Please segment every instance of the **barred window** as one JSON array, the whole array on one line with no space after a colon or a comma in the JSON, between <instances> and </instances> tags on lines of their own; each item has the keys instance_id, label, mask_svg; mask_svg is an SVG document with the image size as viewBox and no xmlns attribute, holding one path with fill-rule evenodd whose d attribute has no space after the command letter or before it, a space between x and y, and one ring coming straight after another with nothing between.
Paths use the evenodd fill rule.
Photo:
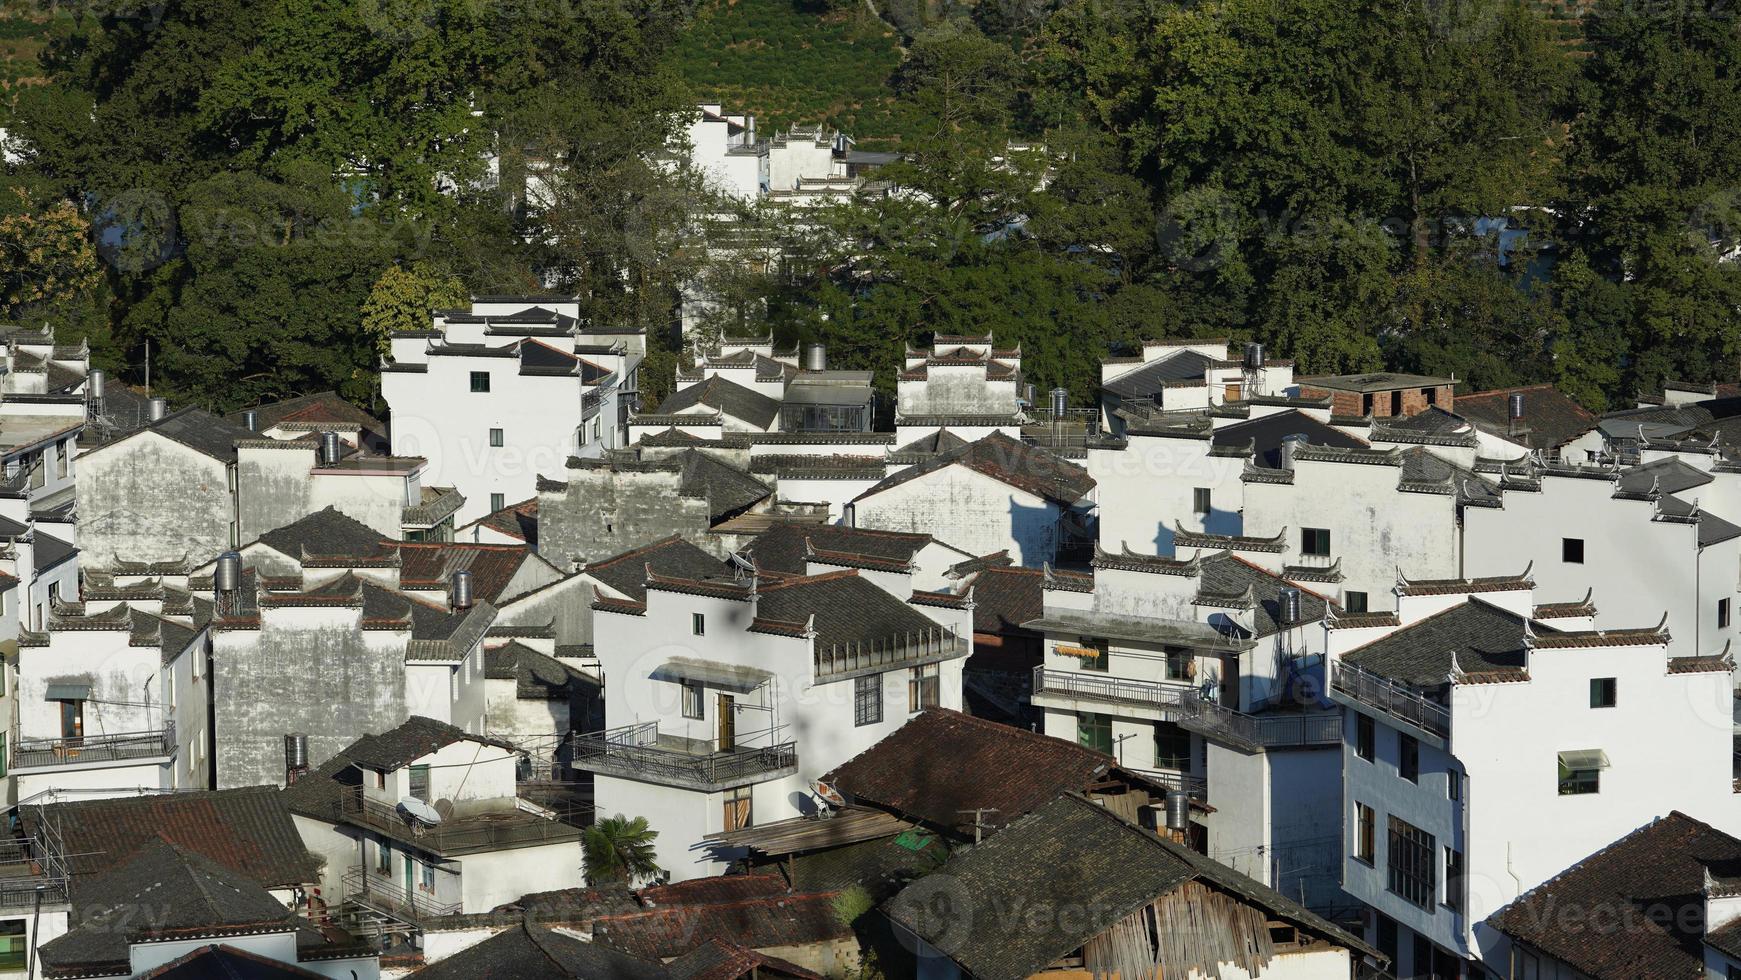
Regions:
<instances>
[{"instance_id":1,"label":"barred window","mask_svg":"<svg viewBox=\"0 0 1741 980\"><path fill-rule=\"evenodd\" d=\"M1389 822L1387 857L1388 890L1415 905L1429 911L1433 909L1436 897L1436 875L1437 851L1435 837L1391 815Z\"/></svg>"},{"instance_id":2,"label":"barred window","mask_svg":"<svg viewBox=\"0 0 1741 980\"><path fill-rule=\"evenodd\" d=\"M883 713L882 694L882 674L873 674L854 678L854 704L855 726L862 726L881 722Z\"/></svg>"}]
</instances>

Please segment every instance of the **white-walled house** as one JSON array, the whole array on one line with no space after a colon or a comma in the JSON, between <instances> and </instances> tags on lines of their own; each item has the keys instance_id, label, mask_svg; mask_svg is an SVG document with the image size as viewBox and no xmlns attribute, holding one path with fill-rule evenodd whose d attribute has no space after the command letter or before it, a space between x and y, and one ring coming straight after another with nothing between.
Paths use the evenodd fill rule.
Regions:
<instances>
[{"instance_id":1,"label":"white-walled house","mask_svg":"<svg viewBox=\"0 0 1741 980\"><path fill-rule=\"evenodd\" d=\"M1331 622L1329 697L1344 705L1343 806L1344 889L1371 909L1368 938L1394 955L1401 975L1453 969L1457 961L1482 958L1498 941L1488 916L1622 834L1675 809L1733 828L1731 664L1726 657L1674 657L1667 632L1654 623L1618 630L1558 629L1535 617L1533 581L1513 576L1468 580L1406 581L1396 585L1396 613L1349 617Z\"/></svg>"},{"instance_id":2,"label":"white-walled house","mask_svg":"<svg viewBox=\"0 0 1741 980\"><path fill-rule=\"evenodd\" d=\"M1092 539L1095 480L1073 462L998 432L898 471L852 500L846 523L859 528L931 534L970 554L983 555L1007 550L1018 563L1035 567L1083 550Z\"/></svg>"},{"instance_id":3,"label":"white-walled house","mask_svg":"<svg viewBox=\"0 0 1741 980\"><path fill-rule=\"evenodd\" d=\"M416 934L426 920L447 915L486 912L525 894L564 888L580 881L580 827L570 812L559 812L520 797L516 779L518 754L509 744L415 715L394 728L360 738L318 769L300 775L282 794L309 851L323 859L322 888L341 921L373 921L386 933ZM433 824L421 818L425 806L442 815Z\"/></svg>"},{"instance_id":4,"label":"white-walled house","mask_svg":"<svg viewBox=\"0 0 1741 980\"><path fill-rule=\"evenodd\" d=\"M645 332L580 321L574 299L535 297L474 297L469 311L438 311L430 329L395 334L382 374L382 392L390 408L393 454L426 458L430 482L455 488L464 499L455 519L462 525L534 495L539 475L558 473L569 457L592 457L627 444L627 421L638 405L638 367L646 352Z\"/></svg>"},{"instance_id":5,"label":"white-walled house","mask_svg":"<svg viewBox=\"0 0 1741 980\"><path fill-rule=\"evenodd\" d=\"M1242 357L1230 359L1227 338L1210 339L1161 339L1144 341L1139 354L1102 359L1100 383L1100 407L1102 430L1120 436L1125 430L1125 408L1139 412L1187 410L1236 405L1254 398L1286 396L1293 385L1293 361L1265 359L1261 345L1249 345Z\"/></svg>"},{"instance_id":6,"label":"white-walled house","mask_svg":"<svg viewBox=\"0 0 1741 980\"><path fill-rule=\"evenodd\" d=\"M997 432L1011 437L1019 435L1025 404L1020 348L997 348L993 336L935 335L931 350L906 350L903 371L897 376L896 443L903 446L947 427L970 441Z\"/></svg>"},{"instance_id":7,"label":"white-walled house","mask_svg":"<svg viewBox=\"0 0 1741 980\"><path fill-rule=\"evenodd\" d=\"M971 604L961 597L914 591L908 576L846 569L800 576L751 574L695 579L648 575L643 602L602 597L594 603L594 640L605 682L607 730L577 739L574 765L592 772L597 813L646 817L658 832L658 864L677 881L720 872L725 864L703 841L708 835L815 811L811 782L866 748L926 706L961 707L961 665L971 651Z\"/></svg>"},{"instance_id":8,"label":"white-walled house","mask_svg":"<svg viewBox=\"0 0 1741 980\"><path fill-rule=\"evenodd\" d=\"M1317 703L1322 687L1326 598L1253 561L1276 558L1278 543L1192 536L1187 559L1098 552L1092 576L1050 572L1043 591L1044 616L1023 626L1045 636L1041 664L1034 669L1031 703L1043 712L1043 731L1096 749L1214 808L1204 823L1205 853L1253 877L1314 903L1336 904L1337 851L1323 842L1322 827L1337 815L1338 713Z\"/></svg>"}]
</instances>

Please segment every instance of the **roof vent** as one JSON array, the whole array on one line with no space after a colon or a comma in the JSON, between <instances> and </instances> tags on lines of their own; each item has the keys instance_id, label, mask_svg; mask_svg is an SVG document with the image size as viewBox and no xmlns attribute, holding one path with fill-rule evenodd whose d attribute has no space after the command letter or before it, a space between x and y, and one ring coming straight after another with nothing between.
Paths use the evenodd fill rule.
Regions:
<instances>
[{"instance_id":1,"label":"roof vent","mask_svg":"<svg viewBox=\"0 0 1741 980\"><path fill-rule=\"evenodd\" d=\"M338 433L331 431L322 431L320 435L320 444L319 460L322 466L335 466L340 460L342 453L341 443Z\"/></svg>"},{"instance_id":2,"label":"roof vent","mask_svg":"<svg viewBox=\"0 0 1741 980\"><path fill-rule=\"evenodd\" d=\"M167 403L165 399L161 397L154 397L149 399L148 404L148 421L153 422L161 420L167 413Z\"/></svg>"},{"instance_id":3,"label":"roof vent","mask_svg":"<svg viewBox=\"0 0 1741 980\"><path fill-rule=\"evenodd\" d=\"M450 605L455 610L470 609L474 604L474 598L472 573L468 570L461 569L452 573L450 588Z\"/></svg>"}]
</instances>

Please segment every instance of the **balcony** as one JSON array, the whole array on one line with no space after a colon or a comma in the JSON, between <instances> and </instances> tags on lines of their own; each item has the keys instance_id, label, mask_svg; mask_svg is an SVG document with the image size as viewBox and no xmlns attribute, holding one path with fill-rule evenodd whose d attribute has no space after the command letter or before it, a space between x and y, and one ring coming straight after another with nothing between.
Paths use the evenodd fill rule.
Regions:
<instances>
[{"instance_id":1,"label":"balcony","mask_svg":"<svg viewBox=\"0 0 1741 980\"><path fill-rule=\"evenodd\" d=\"M1155 709L1165 713L1165 720L1173 720L1213 741L1248 752L1278 748L1309 747L1338 744L1342 738L1342 725L1339 712L1271 712L1247 714L1206 699L1190 684L1147 681L1082 671L1064 671L1035 667L1033 679L1033 693Z\"/></svg>"},{"instance_id":2,"label":"balcony","mask_svg":"<svg viewBox=\"0 0 1741 980\"><path fill-rule=\"evenodd\" d=\"M1191 684L1148 681L1086 671L1066 671L1036 667L1033 674L1033 695L1049 695L1135 705L1180 713L1195 692Z\"/></svg>"},{"instance_id":3,"label":"balcony","mask_svg":"<svg viewBox=\"0 0 1741 980\"><path fill-rule=\"evenodd\" d=\"M909 633L868 644L832 644L826 649L816 648L813 665L816 682L842 680L863 674L874 673L968 656L970 644L948 627L935 626L916 633Z\"/></svg>"},{"instance_id":4,"label":"balcony","mask_svg":"<svg viewBox=\"0 0 1741 980\"><path fill-rule=\"evenodd\" d=\"M455 856L580 840L580 814L548 811L549 815L516 806L454 815L433 827L410 820L391 804L367 798L361 787L347 787L340 799L342 817L351 824L375 830L424 850L444 856Z\"/></svg>"},{"instance_id":5,"label":"balcony","mask_svg":"<svg viewBox=\"0 0 1741 980\"><path fill-rule=\"evenodd\" d=\"M1422 695L1409 686L1339 660L1333 660L1331 664L1330 698L1343 704L1377 711L1422 733L1437 747L1444 748L1450 736L1450 712L1447 707Z\"/></svg>"},{"instance_id":6,"label":"balcony","mask_svg":"<svg viewBox=\"0 0 1741 980\"><path fill-rule=\"evenodd\" d=\"M11 754L11 768L14 773L24 770L45 770L86 767L106 767L130 762L164 760L174 756L177 748L174 723L170 722L161 730L142 732L90 735L73 738L41 738L21 737L17 739Z\"/></svg>"},{"instance_id":7,"label":"balcony","mask_svg":"<svg viewBox=\"0 0 1741 980\"><path fill-rule=\"evenodd\" d=\"M789 741L765 747L741 747L726 751L714 751L709 743L659 735L657 721L600 732L574 736L573 767L598 774L709 792L772 780L797 772L795 743Z\"/></svg>"},{"instance_id":8,"label":"balcony","mask_svg":"<svg viewBox=\"0 0 1741 980\"><path fill-rule=\"evenodd\" d=\"M34 910L38 905L51 906L68 902L69 875L66 867L54 848L32 839L8 838L0 841L0 913L18 910Z\"/></svg>"},{"instance_id":9,"label":"balcony","mask_svg":"<svg viewBox=\"0 0 1741 980\"><path fill-rule=\"evenodd\" d=\"M429 920L462 912L462 905L458 903L448 904L437 901L434 896L414 889L408 890L403 883L360 866L352 866L341 878L344 901L358 904L380 914L413 926L419 926Z\"/></svg>"}]
</instances>

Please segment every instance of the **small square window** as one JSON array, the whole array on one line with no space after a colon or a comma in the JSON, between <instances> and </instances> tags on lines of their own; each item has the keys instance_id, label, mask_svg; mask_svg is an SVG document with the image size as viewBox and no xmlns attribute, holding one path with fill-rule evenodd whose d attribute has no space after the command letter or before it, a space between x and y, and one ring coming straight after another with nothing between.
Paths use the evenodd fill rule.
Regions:
<instances>
[{"instance_id":1,"label":"small square window","mask_svg":"<svg viewBox=\"0 0 1741 980\"><path fill-rule=\"evenodd\" d=\"M701 636L705 636L705 615L701 613L692 613L692 635Z\"/></svg>"},{"instance_id":2,"label":"small square window","mask_svg":"<svg viewBox=\"0 0 1741 980\"><path fill-rule=\"evenodd\" d=\"M1212 493L1210 488L1197 487L1193 489L1193 513L1200 515L1207 515L1211 513L1212 507Z\"/></svg>"},{"instance_id":3,"label":"small square window","mask_svg":"<svg viewBox=\"0 0 1741 980\"><path fill-rule=\"evenodd\" d=\"M1591 678L1590 683L1590 708L1611 708L1616 706L1617 700L1617 679L1610 677L1605 678Z\"/></svg>"},{"instance_id":4,"label":"small square window","mask_svg":"<svg viewBox=\"0 0 1741 980\"><path fill-rule=\"evenodd\" d=\"M1419 756L1419 743L1414 737L1399 733L1399 753L1398 770L1401 777L1412 782L1418 782L1420 773Z\"/></svg>"},{"instance_id":5,"label":"small square window","mask_svg":"<svg viewBox=\"0 0 1741 980\"><path fill-rule=\"evenodd\" d=\"M680 681L682 700L681 710L683 718L699 720L704 718L704 706L705 702L703 685L690 681Z\"/></svg>"},{"instance_id":6,"label":"small square window","mask_svg":"<svg viewBox=\"0 0 1741 980\"><path fill-rule=\"evenodd\" d=\"M1585 560L1585 544L1583 539L1575 538L1562 538L1562 562L1567 563L1583 564Z\"/></svg>"},{"instance_id":7,"label":"small square window","mask_svg":"<svg viewBox=\"0 0 1741 980\"><path fill-rule=\"evenodd\" d=\"M1375 723L1372 717L1364 714L1356 714L1356 753L1358 757L1367 762L1372 762L1375 755Z\"/></svg>"},{"instance_id":8,"label":"small square window","mask_svg":"<svg viewBox=\"0 0 1741 980\"><path fill-rule=\"evenodd\" d=\"M1605 753L1597 748L1558 753L1558 795L1586 795L1599 793L1601 770L1609 764Z\"/></svg>"},{"instance_id":9,"label":"small square window","mask_svg":"<svg viewBox=\"0 0 1741 980\"><path fill-rule=\"evenodd\" d=\"M1368 613L1368 593L1360 591L1347 591L1345 595L1344 609L1347 613Z\"/></svg>"},{"instance_id":10,"label":"small square window","mask_svg":"<svg viewBox=\"0 0 1741 980\"><path fill-rule=\"evenodd\" d=\"M1301 528L1301 550L1304 555L1319 557L1328 557L1331 553L1330 529L1322 528Z\"/></svg>"},{"instance_id":11,"label":"small square window","mask_svg":"<svg viewBox=\"0 0 1741 980\"><path fill-rule=\"evenodd\" d=\"M492 391L489 372L475 371L470 373L470 391L474 393L487 393Z\"/></svg>"},{"instance_id":12,"label":"small square window","mask_svg":"<svg viewBox=\"0 0 1741 980\"><path fill-rule=\"evenodd\" d=\"M505 508L505 496L501 493L491 493L489 497L489 508L492 513L500 511Z\"/></svg>"},{"instance_id":13,"label":"small square window","mask_svg":"<svg viewBox=\"0 0 1741 980\"><path fill-rule=\"evenodd\" d=\"M490 447L499 448L504 445L504 440L503 429L499 428L491 428L489 431L489 443Z\"/></svg>"}]
</instances>

